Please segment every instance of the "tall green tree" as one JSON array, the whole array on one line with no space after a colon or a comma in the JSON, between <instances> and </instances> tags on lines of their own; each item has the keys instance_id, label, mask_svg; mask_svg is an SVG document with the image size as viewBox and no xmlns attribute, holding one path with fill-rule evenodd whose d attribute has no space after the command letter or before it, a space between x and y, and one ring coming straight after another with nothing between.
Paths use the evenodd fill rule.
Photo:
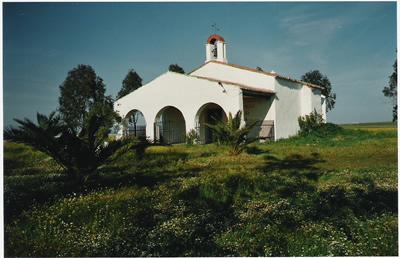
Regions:
<instances>
[{"instance_id":1,"label":"tall green tree","mask_svg":"<svg viewBox=\"0 0 400 258\"><path fill-rule=\"evenodd\" d=\"M184 69L177 64L171 64L169 67L169 71L175 72L178 73L185 74L185 73Z\"/></svg>"},{"instance_id":2,"label":"tall green tree","mask_svg":"<svg viewBox=\"0 0 400 258\"><path fill-rule=\"evenodd\" d=\"M333 93L331 83L327 76L322 74L319 70L313 70L304 74L301 78L302 81L314 84L323 87L322 92L322 96L323 94L326 98L326 110L327 112L332 109L334 108L336 101L336 95L337 94Z\"/></svg>"},{"instance_id":3,"label":"tall green tree","mask_svg":"<svg viewBox=\"0 0 400 258\"><path fill-rule=\"evenodd\" d=\"M69 72L66 78L60 87L59 110L61 117L65 124L76 131L83 127L85 119L90 111L94 109L107 113L114 117L112 103L113 102L111 97L105 95L105 85L100 77L96 75L94 69L90 66L81 64Z\"/></svg>"},{"instance_id":4,"label":"tall green tree","mask_svg":"<svg viewBox=\"0 0 400 258\"><path fill-rule=\"evenodd\" d=\"M393 107L392 114L393 121L397 121L397 58L395 62L393 65L393 69L394 69L393 73L389 76L389 80L388 84L389 85L384 87L383 92L384 96L389 97L392 101L392 102Z\"/></svg>"},{"instance_id":5,"label":"tall green tree","mask_svg":"<svg viewBox=\"0 0 400 258\"><path fill-rule=\"evenodd\" d=\"M120 91L118 92L117 99L121 98L126 95L134 91L140 87L142 86L142 79L133 68L128 71L128 73L122 83L122 87Z\"/></svg>"}]
</instances>

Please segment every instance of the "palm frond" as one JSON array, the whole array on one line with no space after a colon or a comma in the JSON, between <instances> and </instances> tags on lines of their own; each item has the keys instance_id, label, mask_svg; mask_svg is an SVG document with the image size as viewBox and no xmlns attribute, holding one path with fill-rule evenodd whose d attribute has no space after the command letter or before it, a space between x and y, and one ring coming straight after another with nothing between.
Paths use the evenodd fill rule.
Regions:
<instances>
[{"instance_id":1,"label":"palm frond","mask_svg":"<svg viewBox=\"0 0 400 258\"><path fill-rule=\"evenodd\" d=\"M121 151L142 147L124 140L115 141L108 143L105 142L109 130L104 117L100 115L94 114L90 114L78 134L72 129L64 124L58 115L53 112L48 116L38 113L37 116L37 124L28 119L21 120L15 119L18 125L17 129L13 127L6 128L4 135L5 139L29 145L36 149L45 153L52 157L58 163L66 169L71 174L77 177L86 176L96 172L96 169L106 162L112 155L120 149ZM127 148L121 149L124 145Z\"/></svg>"},{"instance_id":2,"label":"palm frond","mask_svg":"<svg viewBox=\"0 0 400 258\"><path fill-rule=\"evenodd\" d=\"M212 129L217 138L217 143L230 146L232 154L238 154L242 152L247 144L256 140L257 139L249 139L248 135L251 130L259 121L255 121L254 123L241 127L242 116L242 112L238 111L233 117L231 113L229 113L227 121L225 122L220 121L215 124L210 124L206 123L206 126Z\"/></svg>"}]
</instances>

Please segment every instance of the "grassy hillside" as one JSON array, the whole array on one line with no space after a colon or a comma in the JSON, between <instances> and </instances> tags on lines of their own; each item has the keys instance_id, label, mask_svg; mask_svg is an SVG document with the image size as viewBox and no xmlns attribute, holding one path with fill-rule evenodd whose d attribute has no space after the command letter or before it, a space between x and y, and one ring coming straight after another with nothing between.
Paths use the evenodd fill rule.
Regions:
<instances>
[{"instance_id":1,"label":"grassy hillside","mask_svg":"<svg viewBox=\"0 0 400 258\"><path fill-rule=\"evenodd\" d=\"M148 149L144 158L135 157L134 153L128 153L113 164L101 168L98 178L92 179L83 185L77 185L62 174L52 161L31 150L21 159L21 153L28 152L23 145L5 143L5 213L6 217L5 238L6 256L249 256L259 256L398 255L397 240L397 130L386 126L380 131L376 125L369 126L363 125L363 130L347 129L340 133L323 138L315 137L294 138L273 143L254 144L244 153L238 156L229 156L223 147L212 145L195 145L155 146ZM34 163L28 160L41 160Z\"/></svg>"}]
</instances>

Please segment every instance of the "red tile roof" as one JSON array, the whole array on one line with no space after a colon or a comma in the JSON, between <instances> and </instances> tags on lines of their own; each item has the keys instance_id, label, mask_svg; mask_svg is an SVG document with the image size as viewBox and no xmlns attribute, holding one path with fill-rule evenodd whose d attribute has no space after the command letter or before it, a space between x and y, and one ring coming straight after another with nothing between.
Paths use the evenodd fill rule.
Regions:
<instances>
[{"instance_id":1,"label":"red tile roof","mask_svg":"<svg viewBox=\"0 0 400 258\"><path fill-rule=\"evenodd\" d=\"M221 36L217 34L215 34L211 35L207 40L207 43L212 44L213 44L215 40L222 41L220 42L225 42L224 38Z\"/></svg>"}]
</instances>

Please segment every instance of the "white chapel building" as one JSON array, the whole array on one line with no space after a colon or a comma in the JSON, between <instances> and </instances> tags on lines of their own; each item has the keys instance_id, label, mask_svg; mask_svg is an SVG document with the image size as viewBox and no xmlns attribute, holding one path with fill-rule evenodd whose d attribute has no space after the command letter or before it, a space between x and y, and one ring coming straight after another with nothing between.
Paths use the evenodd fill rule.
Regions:
<instances>
[{"instance_id":1,"label":"white chapel building","mask_svg":"<svg viewBox=\"0 0 400 258\"><path fill-rule=\"evenodd\" d=\"M212 124L219 120L226 120L230 112L234 116L238 111L242 111L242 124L258 122L251 132L249 136L264 139L276 140L296 135L299 129L298 117L311 113L314 109L326 119L326 109L325 98L321 93L322 87L286 77L273 72L268 72L228 63L226 41L219 35L214 34L209 37L206 44L206 60L204 64L188 74L182 74L168 71L131 93L115 101L115 109L123 119L127 119L134 113L141 115L142 125L139 130L141 135L153 140L169 144L184 142L186 134L193 129L197 131L201 143L210 143L213 139L213 132L205 124ZM120 129L119 136L131 130L125 126Z\"/></svg>"}]
</instances>

